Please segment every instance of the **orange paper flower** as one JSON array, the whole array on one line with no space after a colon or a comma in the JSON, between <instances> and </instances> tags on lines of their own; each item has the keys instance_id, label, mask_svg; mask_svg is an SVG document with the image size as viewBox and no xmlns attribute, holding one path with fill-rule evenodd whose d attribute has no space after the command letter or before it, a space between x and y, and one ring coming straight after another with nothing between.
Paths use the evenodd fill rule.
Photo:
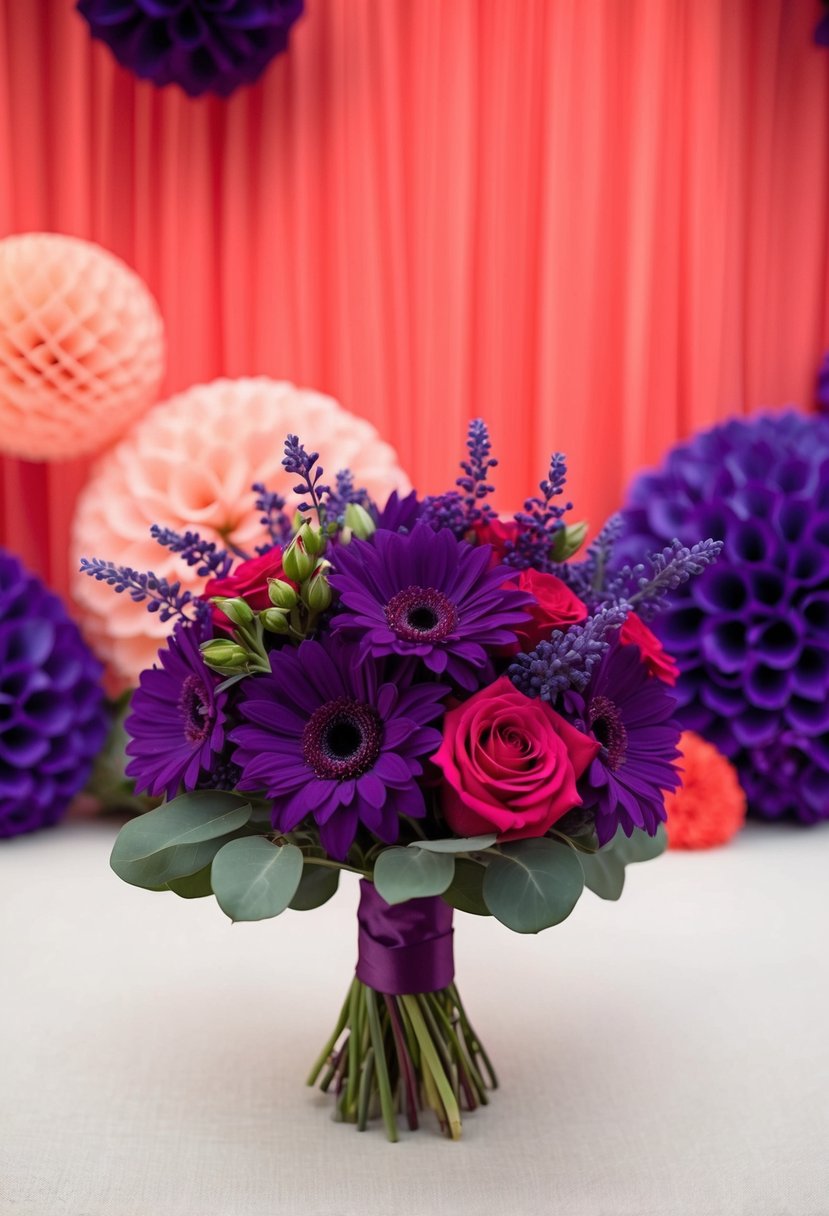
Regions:
<instances>
[{"instance_id":1,"label":"orange paper flower","mask_svg":"<svg viewBox=\"0 0 829 1216\"><path fill-rule=\"evenodd\" d=\"M398 465L396 453L369 423L348 413L333 398L262 377L199 384L157 406L110 452L101 458L79 500L73 527L72 560L76 571L81 556L102 558L180 581L183 587L200 590L206 580L152 540L149 529L155 523L181 531L191 529L223 546L229 541L252 553L263 537L251 485L259 481L293 502L292 488L296 480L281 467L285 434L297 432L320 456L320 463L331 477L345 465L353 470L356 483L382 502L394 487L408 492L409 480ZM76 572L72 594L81 610L81 623L90 645L109 666L108 683L111 692L136 685L140 671L153 664L159 644L173 627L133 603L127 595L115 596L107 585Z\"/></svg>"},{"instance_id":2,"label":"orange paper flower","mask_svg":"<svg viewBox=\"0 0 829 1216\"><path fill-rule=\"evenodd\" d=\"M684 732L680 740L682 784L676 791L665 795L668 840L671 848L698 849L724 844L740 830L746 818L746 799L733 766L714 746L692 732Z\"/></svg>"},{"instance_id":3,"label":"orange paper flower","mask_svg":"<svg viewBox=\"0 0 829 1216\"><path fill-rule=\"evenodd\" d=\"M115 439L155 401L164 368L163 324L154 300L141 279L120 260L95 244L60 234L29 233L0 240L0 451L33 460L66 460L98 450Z\"/></svg>"}]
</instances>

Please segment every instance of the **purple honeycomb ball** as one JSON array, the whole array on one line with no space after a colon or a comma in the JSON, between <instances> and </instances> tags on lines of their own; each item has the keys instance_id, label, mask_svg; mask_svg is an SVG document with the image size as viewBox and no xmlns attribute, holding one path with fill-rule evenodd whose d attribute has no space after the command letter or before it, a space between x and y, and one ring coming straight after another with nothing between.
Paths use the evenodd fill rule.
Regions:
<instances>
[{"instance_id":1,"label":"purple honeycomb ball","mask_svg":"<svg viewBox=\"0 0 829 1216\"><path fill-rule=\"evenodd\" d=\"M669 609L653 626L680 666L678 716L684 728L705 736L736 764L752 813L768 818L790 817L809 824L829 817L829 418L789 411L726 422L672 448L660 470L644 473L633 482L623 514L626 526L615 561L635 561L643 550L660 548L676 537L689 544L702 535L725 541L719 562L671 595Z\"/></svg>"},{"instance_id":2,"label":"purple honeycomb ball","mask_svg":"<svg viewBox=\"0 0 829 1216\"><path fill-rule=\"evenodd\" d=\"M82 788L107 734L107 716L100 682L101 666L90 652L59 598L24 568L17 558L0 548L0 838L6 838L54 824L65 813L73 796Z\"/></svg>"},{"instance_id":3,"label":"purple honeycomb ball","mask_svg":"<svg viewBox=\"0 0 829 1216\"><path fill-rule=\"evenodd\" d=\"M304 0L78 0L76 8L89 24L93 35L108 45L119 62L140 77L160 86L177 83L193 98L209 91L227 97L239 86L255 82L273 58L287 48L290 29L303 12Z\"/></svg>"}]
</instances>

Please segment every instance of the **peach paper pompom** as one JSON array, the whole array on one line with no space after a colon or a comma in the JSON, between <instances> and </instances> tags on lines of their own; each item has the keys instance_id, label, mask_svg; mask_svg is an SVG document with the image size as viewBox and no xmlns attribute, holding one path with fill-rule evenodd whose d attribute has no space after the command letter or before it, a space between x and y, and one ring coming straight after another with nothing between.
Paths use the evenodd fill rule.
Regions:
<instances>
[{"instance_id":1,"label":"peach paper pompom","mask_svg":"<svg viewBox=\"0 0 829 1216\"><path fill-rule=\"evenodd\" d=\"M670 847L680 849L702 849L726 843L742 828L746 815L746 799L733 766L714 746L692 732L684 732L680 740L682 784L677 790L666 795L667 822L666 827Z\"/></svg>"},{"instance_id":2,"label":"peach paper pompom","mask_svg":"<svg viewBox=\"0 0 829 1216\"><path fill-rule=\"evenodd\" d=\"M296 432L309 449L319 451L326 482L345 466L352 468L356 482L382 503L392 490L411 488L394 451L368 422L348 413L331 397L263 377L236 380L223 379L193 387L154 407L115 448L100 458L78 502L73 528L72 567L76 570L81 556L98 557L181 581L183 587L199 590L206 580L152 540L149 530L153 522L180 531L189 529L221 544L229 540L251 554L265 538L251 485L258 482L294 501L291 491L296 480L281 467L285 434ZM112 691L136 684L139 672L154 662L159 644L172 627L104 584L75 572L73 588L87 642L109 666L109 686Z\"/></svg>"},{"instance_id":3,"label":"peach paper pompom","mask_svg":"<svg viewBox=\"0 0 829 1216\"><path fill-rule=\"evenodd\" d=\"M0 451L33 460L66 460L98 450L116 438L155 401L164 369L164 337L162 321L153 297L139 277L118 258L93 243L60 234L30 233L0 239Z\"/></svg>"}]
</instances>

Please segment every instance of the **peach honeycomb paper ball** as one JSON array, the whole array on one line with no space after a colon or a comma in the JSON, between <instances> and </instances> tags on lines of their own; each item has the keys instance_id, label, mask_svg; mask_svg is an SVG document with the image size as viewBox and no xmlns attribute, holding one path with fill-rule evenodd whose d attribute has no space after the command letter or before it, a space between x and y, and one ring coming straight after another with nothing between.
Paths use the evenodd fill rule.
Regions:
<instances>
[{"instance_id":1,"label":"peach honeycomb paper ball","mask_svg":"<svg viewBox=\"0 0 829 1216\"><path fill-rule=\"evenodd\" d=\"M394 488L406 491L411 487L394 451L371 424L350 414L329 396L263 377L236 380L222 379L187 390L154 407L118 445L100 459L80 497L73 525L72 567L76 572L81 556L98 557L181 581L183 587L199 590L205 581L148 535L153 522L180 531L190 529L222 544L228 539L252 555L265 538L250 486L258 482L284 495L291 506L294 481L281 466L285 434L296 432L310 450L317 450L328 481L340 468L351 467L356 483L382 502ZM105 584L75 572L72 592L81 612L81 623L90 645L108 665L110 692L136 685L139 672L154 662L158 647L173 627Z\"/></svg>"},{"instance_id":2,"label":"peach honeycomb paper ball","mask_svg":"<svg viewBox=\"0 0 829 1216\"><path fill-rule=\"evenodd\" d=\"M164 327L155 301L141 279L121 260L93 243L60 234L30 233L0 239L0 451L33 460L69 459L95 451L114 440L155 401L164 368Z\"/></svg>"}]
</instances>

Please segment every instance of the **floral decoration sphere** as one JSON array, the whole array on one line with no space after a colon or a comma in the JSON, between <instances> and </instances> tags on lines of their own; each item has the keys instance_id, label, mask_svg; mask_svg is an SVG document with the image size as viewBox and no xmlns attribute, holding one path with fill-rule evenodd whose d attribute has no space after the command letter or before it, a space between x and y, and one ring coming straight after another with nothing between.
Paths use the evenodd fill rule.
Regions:
<instances>
[{"instance_id":1,"label":"floral decoration sphere","mask_svg":"<svg viewBox=\"0 0 829 1216\"><path fill-rule=\"evenodd\" d=\"M226 97L240 85L254 82L274 57L287 48L290 29L303 12L305 0L78 0L77 9L89 24L93 36L107 44L119 62L140 77L160 86L177 83L193 98L209 91Z\"/></svg>"},{"instance_id":2,"label":"floral decoration sphere","mask_svg":"<svg viewBox=\"0 0 829 1216\"><path fill-rule=\"evenodd\" d=\"M282 468L284 436L298 429L313 439L327 474L333 478L338 469L349 465L359 485L381 500L394 489L409 490L409 482L393 450L370 423L351 414L329 396L261 377L217 381L188 389L153 408L116 447L102 457L80 497L73 525L72 554L74 570L82 557L99 557L181 581L182 587L199 590L206 581L174 555L160 548L149 533L152 524L195 532L224 546L228 541L252 555L263 536L252 485L259 482L291 499L295 479ZM75 572L73 592L88 641L109 666L109 686L114 690L134 685L141 670L152 665L159 643L173 629L122 595L115 598L107 585Z\"/></svg>"},{"instance_id":3,"label":"floral decoration sphere","mask_svg":"<svg viewBox=\"0 0 829 1216\"><path fill-rule=\"evenodd\" d=\"M7 551L0 549L0 837L7 838L55 823L65 813L73 796L82 789L107 734L107 719L101 682L101 666L87 647L61 601Z\"/></svg>"},{"instance_id":4,"label":"floral decoration sphere","mask_svg":"<svg viewBox=\"0 0 829 1216\"><path fill-rule=\"evenodd\" d=\"M661 548L676 536L682 541L703 534L725 541L721 559L698 579L672 593L670 607L654 627L680 667L678 716L684 727L707 738L735 764L752 813L769 818L789 817L809 823L829 817L829 418L787 412L729 421L674 447L658 471L645 473L633 483L623 515L626 527L615 561L630 560L642 547Z\"/></svg>"},{"instance_id":5,"label":"floral decoration sphere","mask_svg":"<svg viewBox=\"0 0 829 1216\"><path fill-rule=\"evenodd\" d=\"M746 815L746 799L733 766L714 746L692 732L682 733L679 745L682 782L676 790L667 792L665 798L667 817L666 828L670 848L699 849L725 844L743 827Z\"/></svg>"},{"instance_id":6,"label":"floral decoration sphere","mask_svg":"<svg viewBox=\"0 0 829 1216\"><path fill-rule=\"evenodd\" d=\"M0 451L30 460L62 460L88 454L114 440L155 401L164 369L164 329L156 303L141 279L120 259L93 243L61 234L29 233L0 239Z\"/></svg>"}]
</instances>

